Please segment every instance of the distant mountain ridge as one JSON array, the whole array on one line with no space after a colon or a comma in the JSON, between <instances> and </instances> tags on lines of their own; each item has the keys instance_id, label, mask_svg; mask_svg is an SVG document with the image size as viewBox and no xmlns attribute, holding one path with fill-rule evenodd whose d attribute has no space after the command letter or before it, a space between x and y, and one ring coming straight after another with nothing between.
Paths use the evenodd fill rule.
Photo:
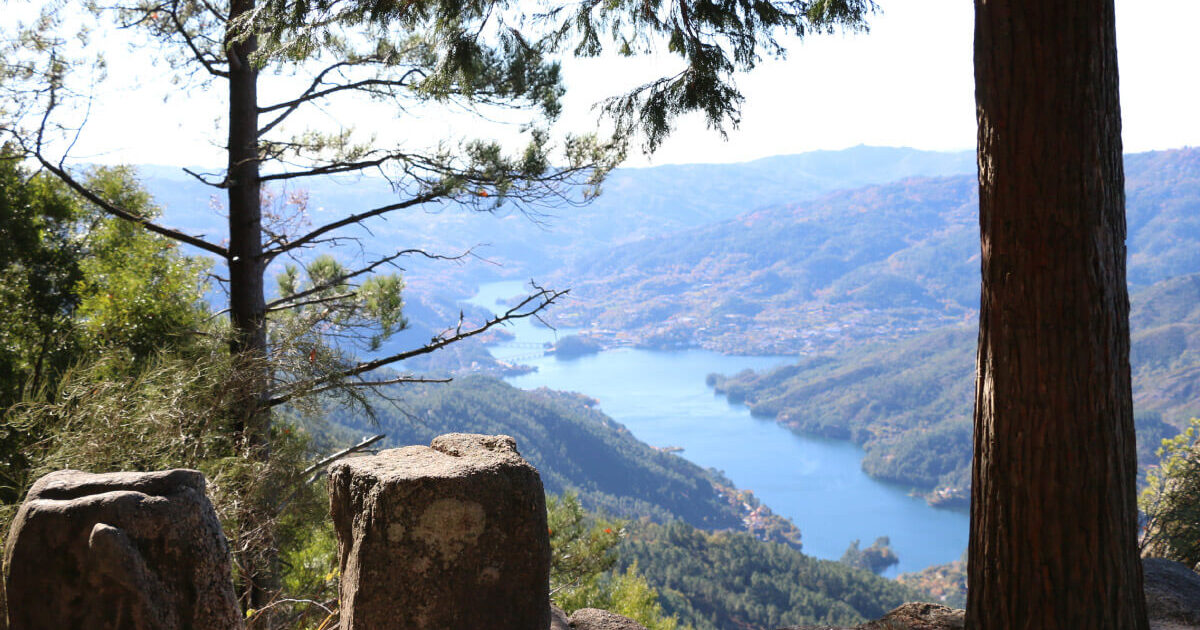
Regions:
<instances>
[{"instance_id":1,"label":"distant mountain ridge","mask_svg":"<svg viewBox=\"0 0 1200 630\"><path fill-rule=\"evenodd\" d=\"M832 193L820 198L746 212L728 220L592 253L557 276L573 286L572 302L554 314L566 326L619 331L622 342L658 348L700 346L728 353L785 354L847 348L867 341L899 338L974 318L979 299L978 188L973 176L912 179ZM1200 149L1185 149L1126 155L1129 239L1129 281L1141 288L1173 276L1200 271Z\"/></svg>"},{"instance_id":2,"label":"distant mountain ridge","mask_svg":"<svg viewBox=\"0 0 1200 630\"><path fill-rule=\"evenodd\" d=\"M820 196L834 190L922 175L931 176L974 172L973 152L934 152L903 148L861 146L839 151L819 151L732 164L671 165L615 170L604 184L604 193L586 207L538 208L533 221L508 207L490 215L447 206L420 207L369 222L370 231L352 231L367 252L384 253L398 247L421 247L441 253L456 253L484 243L479 254L505 266L473 265L465 273L487 276L544 274L578 258L583 253L727 219L750 209ZM179 168L144 164L138 168L143 181L165 211L164 223L217 238L225 232L221 190L205 185ZM307 184L308 210L313 223L358 209L380 206L397 200L388 182L380 178L327 178L316 178ZM447 265L429 266L414 260L411 285L423 287L424 274L464 273Z\"/></svg>"}]
</instances>

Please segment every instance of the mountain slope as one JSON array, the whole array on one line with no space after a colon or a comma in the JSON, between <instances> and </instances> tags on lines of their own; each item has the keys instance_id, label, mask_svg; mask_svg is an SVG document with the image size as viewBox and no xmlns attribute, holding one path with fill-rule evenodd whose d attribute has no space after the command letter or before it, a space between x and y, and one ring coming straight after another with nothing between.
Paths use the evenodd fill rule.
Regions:
<instances>
[{"instance_id":1,"label":"mountain slope","mask_svg":"<svg viewBox=\"0 0 1200 630\"><path fill-rule=\"evenodd\" d=\"M730 353L797 353L850 347L869 340L901 338L956 322L972 322L979 298L977 187L972 176L908 180L828 195L819 199L752 211L719 223L625 245L588 256L561 274L562 283L573 286L572 301L556 314L563 325L618 330L623 341L653 347L700 346ZM1200 271L1200 149L1127 155L1130 281L1137 288L1177 275Z\"/></svg>"},{"instance_id":2,"label":"mountain slope","mask_svg":"<svg viewBox=\"0 0 1200 630\"><path fill-rule=\"evenodd\" d=\"M970 325L943 328L903 341L873 344L835 355L813 356L766 373L745 372L731 377L712 375L708 381L732 400L746 402L755 414L772 417L795 430L849 439L866 447L863 468L871 475L933 490L935 499L962 500L968 488L976 331ZM1190 417L1200 415L1200 273L1164 280L1131 296L1131 340L1135 412L1141 465L1155 463L1154 452L1162 439L1174 435Z\"/></svg>"}]
</instances>

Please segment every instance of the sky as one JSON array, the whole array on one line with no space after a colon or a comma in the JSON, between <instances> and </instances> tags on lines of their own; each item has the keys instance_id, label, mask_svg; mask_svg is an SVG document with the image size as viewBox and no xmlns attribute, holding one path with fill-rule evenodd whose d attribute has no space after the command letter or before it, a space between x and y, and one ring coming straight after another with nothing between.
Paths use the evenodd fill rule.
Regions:
<instances>
[{"instance_id":1,"label":"sky","mask_svg":"<svg viewBox=\"0 0 1200 630\"><path fill-rule=\"evenodd\" d=\"M737 81L746 97L740 126L724 140L696 116L681 120L671 138L652 157L633 151L625 166L704 162L735 162L822 149L834 150L862 144L940 150L971 150L975 143L972 55L973 5L969 0L877 0L882 12L870 18L870 33L822 35L791 42L786 60L768 60ZM1118 36L1125 148L1130 152L1200 145L1200 86L1195 69L1200 61L1200 40L1193 32L1200 19L1200 0L1117 0ZM97 92L87 128L72 155L82 162L192 165L221 163L220 152L214 145L216 118L224 109L218 94L171 87L162 69L150 67L146 54L115 49L108 55L112 80ZM594 102L643 80L664 74L671 59L643 58L632 60L566 60L564 74L568 90L564 113L555 130L586 131L595 126ZM435 110L419 112L413 121L391 123L386 112L351 106L315 113L308 121L318 127L372 120L389 120L376 131L381 139L418 144L479 135L513 135L513 126L489 127Z\"/></svg>"}]
</instances>

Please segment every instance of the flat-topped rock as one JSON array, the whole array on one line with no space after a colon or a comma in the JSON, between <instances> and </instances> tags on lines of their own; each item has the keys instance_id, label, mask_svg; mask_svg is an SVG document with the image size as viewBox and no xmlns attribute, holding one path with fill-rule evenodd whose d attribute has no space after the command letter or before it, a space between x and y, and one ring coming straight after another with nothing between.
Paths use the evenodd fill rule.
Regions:
<instances>
[{"instance_id":1,"label":"flat-topped rock","mask_svg":"<svg viewBox=\"0 0 1200 630\"><path fill-rule=\"evenodd\" d=\"M827 626L790 626L779 630L948 630L963 630L965 613L962 609L953 609L940 604L921 602L910 602L899 606L880 619L867 622L851 628Z\"/></svg>"},{"instance_id":2,"label":"flat-topped rock","mask_svg":"<svg viewBox=\"0 0 1200 630\"><path fill-rule=\"evenodd\" d=\"M243 626L233 587L227 541L205 492L205 477L195 470L97 474L69 470L48 474L35 482L15 517L4 550L4 583L10 630L43 630L51 628L80 628L106 630L232 630Z\"/></svg>"},{"instance_id":3,"label":"flat-topped rock","mask_svg":"<svg viewBox=\"0 0 1200 630\"><path fill-rule=\"evenodd\" d=\"M491 630L546 630L550 624L549 591L550 550L543 485L536 470L520 456L512 437L451 433L434 439L430 446L412 446L384 451L377 455L344 460L331 467L329 477L331 511L339 542L341 577L341 630L484 628Z\"/></svg>"},{"instance_id":4,"label":"flat-topped rock","mask_svg":"<svg viewBox=\"0 0 1200 630\"><path fill-rule=\"evenodd\" d=\"M572 630L648 630L636 621L618 614L603 610L591 608L579 609L569 617L569 625Z\"/></svg>"}]
</instances>

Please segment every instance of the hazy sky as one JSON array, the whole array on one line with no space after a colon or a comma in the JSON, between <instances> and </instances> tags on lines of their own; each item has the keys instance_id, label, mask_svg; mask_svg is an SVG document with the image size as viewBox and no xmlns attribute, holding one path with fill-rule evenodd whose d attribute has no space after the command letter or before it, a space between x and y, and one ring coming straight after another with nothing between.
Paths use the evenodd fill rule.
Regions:
<instances>
[{"instance_id":1,"label":"hazy sky","mask_svg":"<svg viewBox=\"0 0 1200 630\"><path fill-rule=\"evenodd\" d=\"M975 137L972 64L973 10L970 0L878 0L883 13L872 17L870 33L813 37L793 46L786 61L768 61L738 81L746 96L742 124L725 143L697 118L683 120L672 137L651 160L634 153L626 165L742 161L764 156L869 144L949 150L972 149ZM1200 0L1117 0L1125 150L1134 151L1200 145L1200 86L1196 69L1200 59L1200 39L1193 31L1200 18ZM145 57L116 52L109 55L114 79L136 77L139 85L119 87L116 79L100 92L84 136L73 156L86 161L173 164L221 163L213 143L214 116L224 109L217 96L191 91L162 100L171 87L141 64ZM590 106L599 99L664 71L653 58L633 60L568 61L565 70L569 97L560 129L587 130L596 118ZM491 133L431 110L420 116L416 125L400 123L384 125L381 137L417 141ZM311 119L314 125L372 119L378 112L347 108L323 113Z\"/></svg>"}]
</instances>

